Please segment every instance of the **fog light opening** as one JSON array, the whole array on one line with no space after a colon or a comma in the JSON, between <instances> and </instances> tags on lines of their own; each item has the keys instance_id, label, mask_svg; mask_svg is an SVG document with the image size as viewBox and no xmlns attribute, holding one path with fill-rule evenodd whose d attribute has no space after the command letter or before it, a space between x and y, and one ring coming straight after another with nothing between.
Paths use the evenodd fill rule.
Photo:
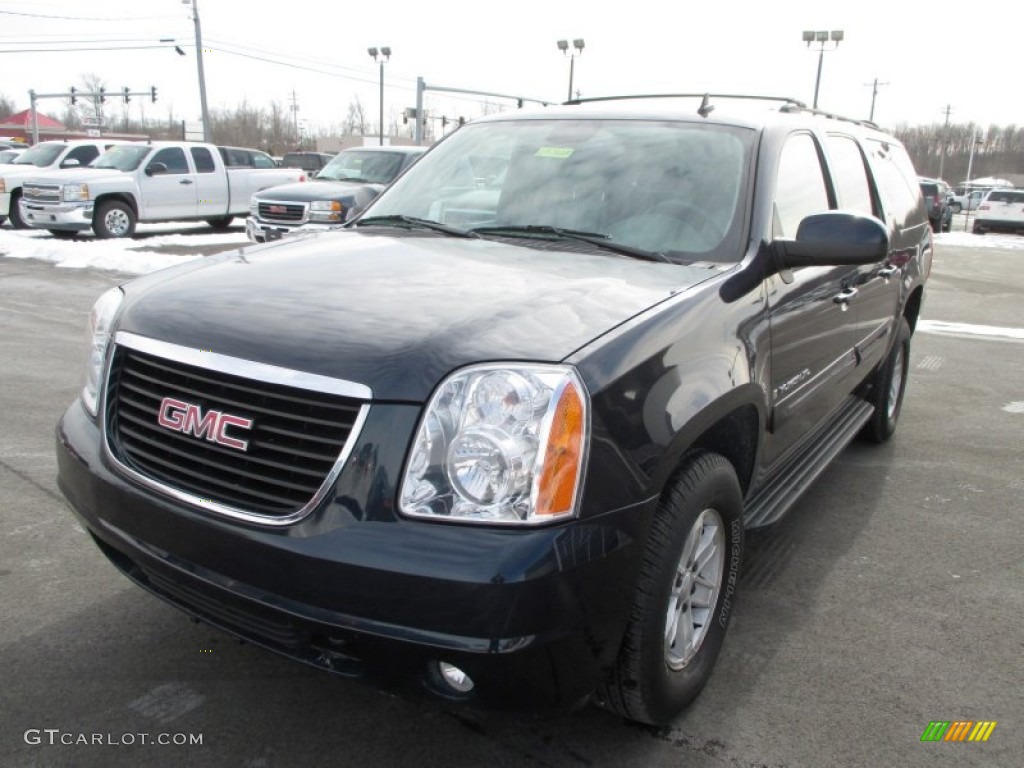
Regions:
<instances>
[{"instance_id":1,"label":"fog light opening","mask_svg":"<svg viewBox=\"0 0 1024 768\"><path fill-rule=\"evenodd\" d=\"M461 669L445 662L437 662L437 667L441 680L454 692L460 694L468 694L474 689L475 684L469 676Z\"/></svg>"}]
</instances>

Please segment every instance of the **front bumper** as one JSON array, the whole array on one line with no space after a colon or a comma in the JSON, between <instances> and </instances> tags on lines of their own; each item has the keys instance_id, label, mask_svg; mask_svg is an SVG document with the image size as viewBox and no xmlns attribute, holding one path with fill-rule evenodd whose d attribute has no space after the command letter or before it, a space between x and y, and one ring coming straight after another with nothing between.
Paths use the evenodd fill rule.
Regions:
<instances>
[{"instance_id":1,"label":"front bumper","mask_svg":"<svg viewBox=\"0 0 1024 768\"><path fill-rule=\"evenodd\" d=\"M271 223L263 222L251 215L246 220L246 235L249 240L257 243L270 242L289 235L308 232L320 232L340 228L343 223L331 224L309 222L298 225L290 225L278 223Z\"/></svg>"},{"instance_id":2,"label":"front bumper","mask_svg":"<svg viewBox=\"0 0 1024 768\"><path fill-rule=\"evenodd\" d=\"M22 199L19 204L21 216L25 223L36 228L73 231L82 231L90 229L92 225L94 206L93 201L43 205Z\"/></svg>"},{"instance_id":3,"label":"front bumper","mask_svg":"<svg viewBox=\"0 0 1024 768\"><path fill-rule=\"evenodd\" d=\"M369 487L366 506L356 502L350 473L366 475L366 465L346 467L336 484L350 493L336 495L309 518L288 528L271 530L218 518L136 485L112 470L101 450L99 429L77 401L67 410L57 430L58 483L76 514L114 565L141 586L192 615L255 644L331 672L368 679L389 688L413 688L479 706L570 707L586 699L618 652L638 567L638 529L649 510L645 503L560 526L529 530L500 530L405 520L392 513L394 487L382 494L383 470L355 482ZM373 406L352 457L368 456L375 441L415 423L416 406ZM438 661L464 669L476 685L468 695L446 689L436 672Z\"/></svg>"}]
</instances>

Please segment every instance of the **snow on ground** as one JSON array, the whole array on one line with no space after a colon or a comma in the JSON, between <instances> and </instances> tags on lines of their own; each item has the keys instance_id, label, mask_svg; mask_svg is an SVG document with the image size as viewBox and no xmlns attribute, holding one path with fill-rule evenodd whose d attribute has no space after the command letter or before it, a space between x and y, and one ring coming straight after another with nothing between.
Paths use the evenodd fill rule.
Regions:
<instances>
[{"instance_id":1,"label":"snow on ground","mask_svg":"<svg viewBox=\"0 0 1024 768\"><path fill-rule=\"evenodd\" d=\"M135 274L143 274L191 260L214 252L241 247L248 244L244 232L237 227L227 232L213 232L204 224L175 224L139 225L136 239L99 240L86 233L73 240L61 240L42 230L14 230L6 226L0 228L0 258L30 258L53 262L57 267L74 269L93 268ZM1024 250L1024 237L997 234L975 235L961 230L934 235L937 244L964 247L1017 249Z\"/></svg>"},{"instance_id":2,"label":"snow on ground","mask_svg":"<svg viewBox=\"0 0 1024 768\"><path fill-rule=\"evenodd\" d=\"M934 237L936 244L960 247L1016 249L1024 249L1024 237L1015 235L1003 234L995 234L977 235L967 232L957 231L942 233L936 233Z\"/></svg>"},{"instance_id":3,"label":"snow on ground","mask_svg":"<svg viewBox=\"0 0 1024 768\"><path fill-rule=\"evenodd\" d=\"M93 268L135 274L144 274L188 261L219 250L227 250L249 244L243 231L213 232L206 225L175 224L171 225L139 225L137 239L114 239L102 240L84 234L73 240L58 239L48 232L39 230L16 230L6 227L0 228L0 258L37 259L54 263L57 267L74 269Z\"/></svg>"}]
</instances>

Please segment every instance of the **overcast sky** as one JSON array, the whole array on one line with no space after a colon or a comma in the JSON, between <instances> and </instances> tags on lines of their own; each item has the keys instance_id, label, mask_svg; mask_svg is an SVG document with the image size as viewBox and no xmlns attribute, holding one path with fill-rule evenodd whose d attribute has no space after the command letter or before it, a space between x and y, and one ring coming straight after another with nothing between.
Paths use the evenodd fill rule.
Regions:
<instances>
[{"instance_id":1,"label":"overcast sky","mask_svg":"<svg viewBox=\"0 0 1024 768\"><path fill-rule=\"evenodd\" d=\"M275 99L287 108L295 91L300 117L316 128L343 121L352 98L358 95L370 115L377 116L379 70L367 53L368 46L391 46L394 55L385 68L385 111L389 116L415 104L415 79L421 75L428 84L559 100L567 95L570 62L556 47L557 39L585 39L584 53L576 59L574 86L584 97L622 93L700 91L781 95L812 102L819 54L800 40L803 29L844 30L845 40L824 54L819 107L864 119L871 110L872 80L880 81L874 119L884 126L942 122L948 104L952 123L1024 124L1024 103L1015 84L1020 68L1018 25L1008 3L997 3L985 12L969 4L868 0L841 4L798 0L720 0L716 2L521 0L515 2L372 0L338 2L307 0L262 3L251 0L198 0L210 109L231 108L243 100L263 108ZM29 88L39 93L65 91L89 72L101 78L110 90L159 88L157 105L135 97L130 106L135 115L199 119L199 97L191 0L0 0L0 93L27 109ZM451 116L480 114L481 100L428 96L427 108ZM40 112L61 115L64 102L40 101ZM159 39L172 37L187 55L177 54ZM55 52L60 46L107 49ZM112 50L116 46L147 46L155 48ZM115 116L122 107L111 100Z\"/></svg>"}]
</instances>

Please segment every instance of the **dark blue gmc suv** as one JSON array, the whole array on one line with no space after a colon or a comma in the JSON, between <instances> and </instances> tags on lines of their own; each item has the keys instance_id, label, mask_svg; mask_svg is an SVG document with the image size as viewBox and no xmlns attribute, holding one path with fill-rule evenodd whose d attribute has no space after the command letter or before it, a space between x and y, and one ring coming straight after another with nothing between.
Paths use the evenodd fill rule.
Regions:
<instances>
[{"instance_id":1,"label":"dark blue gmc suv","mask_svg":"<svg viewBox=\"0 0 1024 768\"><path fill-rule=\"evenodd\" d=\"M126 577L193 616L253 643L332 672L416 689L472 706L571 707L593 701L640 723L667 723L695 698L710 676L736 605L745 530L774 523L855 436L885 442L896 428L907 380L910 346L932 257L932 235L914 170L901 144L872 125L815 111L794 100L679 95L605 100L497 115L469 123L442 140L343 229L202 259L126 283L102 296L93 310L86 384L57 427L60 488L98 546Z\"/></svg>"}]
</instances>

